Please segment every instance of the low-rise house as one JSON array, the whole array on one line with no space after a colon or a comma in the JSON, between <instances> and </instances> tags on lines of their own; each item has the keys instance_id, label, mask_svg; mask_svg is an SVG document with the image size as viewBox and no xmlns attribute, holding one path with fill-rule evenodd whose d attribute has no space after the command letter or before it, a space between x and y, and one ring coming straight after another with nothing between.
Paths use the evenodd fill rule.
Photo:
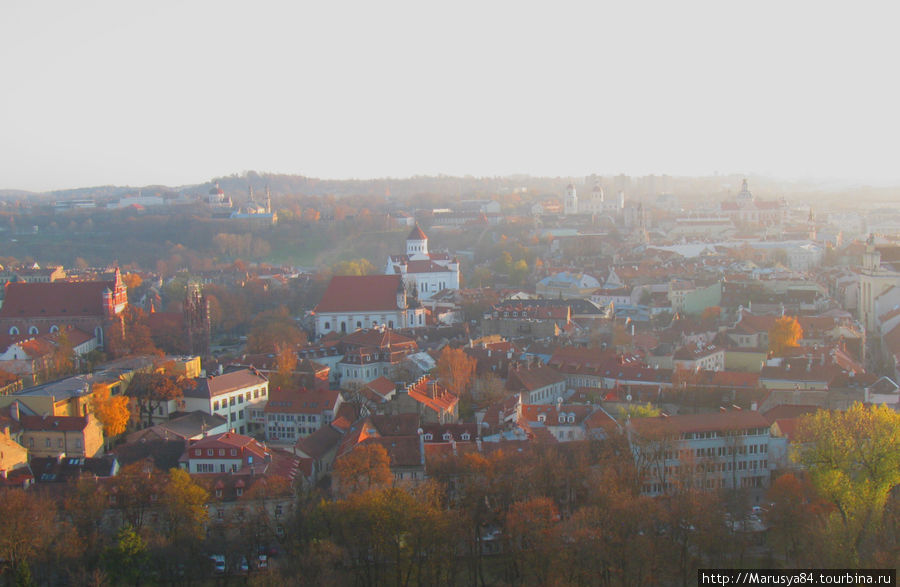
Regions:
<instances>
[{"instance_id":1,"label":"low-rise house","mask_svg":"<svg viewBox=\"0 0 900 587\"><path fill-rule=\"evenodd\" d=\"M424 375L401 390L397 390L386 407L386 411L395 414L415 414L425 423L452 423L458 421L458 396L452 393L436 380Z\"/></svg>"},{"instance_id":2,"label":"low-rise house","mask_svg":"<svg viewBox=\"0 0 900 587\"><path fill-rule=\"evenodd\" d=\"M230 432L211 436L192 442L182 456L180 460L180 466L192 474L211 473L231 473L241 475L263 474L271 462L271 455L265 446L251 437Z\"/></svg>"},{"instance_id":3,"label":"low-rise house","mask_svg":"<svg viewBox=\"0 0 900 587\"><path fill-rule=\"evenodd\" d=\"M716 371L720 371L725 369L725 349L716 345L710 344L691 344L682 347L675 351L673 358L673 368L691 371L703 370Z\"/></svg>"},{"instance_id":4,"label":"low-rise house","mask_svg":"<svg viewBox=\"0 0 900 587\"><path fill-rule=\"evenodd\" d=\"M390 469L396 481L407 481L416 482L425 479L425 461L424 434L419 432L419 417L415 414L400 414L387 416L369 416L353 424L344 436L337 453L336 461L357 447L369 444L378 444L384 448L390 458Z\"/></svg>"},{"instance_id":5,"label":"low-rise house","mask_svg":"<svg viewBox=\"0 0 900 587\"><path fill-rule=\"evenodd\" d=\"M8 433L4 433L0 432L0 478L7 479L12 471L28 466L28 451L22 446L11 438Z\"/></svg>"},{"instance_id":6,"label":"low-rise house","mask_svg":"<svg viewBox=\"0 0 900 587\"><path fill-rule=\"evenodd\" d=\"M266 440L272 442L295 444L299 438L307 436L334 420L342 401L341 393L337 390L320 389L316 390L299 389L295 390L278 390L270 391L269 399L264 408Z\"/></svg>"},{"instance_id":7,"label":"low-rise house","mask_svg":"<svg viewBox=\"0 0 900 587\"><path fill-rule=\"evenodd\" d=\"M554 405L535 405L523 404L519 406L518 425L534 434L538 433L540 429L546 430L551 437L559 442L578 441L585 439L585 422L594 410L592 406L571 404L563 404L561 400Z\"/></svg>"},{"instance_id":8,"label":"low-rise house","mask_svg":"<svg viewBox=\"0 0 900 587\"><path fill-rule=\"evenodd\" d=\"M89 413L84 416L49 416L21 415L19 421L22 427L22 441L32 457L94 457L103 452L104 440L101 423Z\"/></svg>"},{"instance_id":9,"label":"low-rise house","mask_svg":"<svg viewBox=\"0 0 900 587\"><path fill-rule=\"evenodd\" d=\"M184 392L183 400L186 411L200 410L226 418L230 427L236 430L239 435L256 431L262 425L252 421L249 411L253 408L260 408L268 398L268 380L261 374L253 369L240 369L219 375L197 378L195 386L189 386Z\"/></svg>"},{"instance_id":10,"label":"low-rise house","mask_svg":"<svg viewBox=\"0 0 900 587\"><path fill-rule=\"evenodd\" d=\"M534 365L528 364L519 364L509 369L506 387L508 391L522 394L522 402L526 404L548 404L555 403L559 399L564 398L566 394L566 377L554 368L539 363Z\"/></svg>"},{"instance_id":11,"label":"low-rise house","mask_svg":"<svg viewBox=\"0 0 900 587\"><path fill-rule=\"evenodd\" d=\"M133 433L128 436L127 443L148 442L159 440L174 440L179 439L183 441L198 440L206 436L220 434L230 430L228 421L222 416L197 410L189 413L177 414L171 419Z\"/></svg>"}]
</instances>

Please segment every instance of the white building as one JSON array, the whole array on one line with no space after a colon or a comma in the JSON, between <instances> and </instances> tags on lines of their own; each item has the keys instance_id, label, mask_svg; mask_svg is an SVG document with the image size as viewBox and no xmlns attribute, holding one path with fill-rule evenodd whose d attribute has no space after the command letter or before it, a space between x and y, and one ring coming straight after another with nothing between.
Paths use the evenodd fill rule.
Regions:
<instances>
[{"instance_id":1,"label":"white building","mask_svg":"<svg viewBox=\"0 0 900 587\"><path fill-rule=\"evenodd\" d=\"M719 413L630 419L626 425L629 439L639 472L643 475L643 494L658 495L689 487L710 490L728 488L756 489L768 487L774 464L769 453L782 454L786 439L771 437L769 422L757 411L733 410Z\"/></svg>"},{"instance_id":2,"label":"white building","mask_svg":"<svg viewBox=\"0 0 900 587\"><path fill-rule=\"evenodd\" d=\"M348 333L356 330L383 327L390 329L415 328L424 327L426 310L416 302L408 299L402 276L396 275L336 276L332 278L321 301L313 311L315 317L316 333L320 337L331 332Z\"/></svg>"},{"instance_id":3,"label":"white building","mask_svg":"<svg viewBox=\"0 0 900 587\"><path fill-rule=\"evenodd\" d=\"M184 391L185 411L199 410L207 413L219 415L226 419L230 428L236 430L238 434L246 434L251 432L251 409L260 407L268 400L268 380L254 369L241 369L219 375L197 378L195 386Z\"/></svg>"},{"instance_id":4,"label":"white building","mask_svg":"<svg viewBox=\"0 0 900 587\"><path fill-rule=\"evenodd\" d=\"M460 281L459 276L459 261L447 253L430 253L428 249L428 238L417 224L406 239L406 253L402 255L393 255L388 258L385 270L385 275L401 275L407 287L414 287L420 300L426 300L436 293L446 289L458 290Z\"/></svg>"}]
</instances>

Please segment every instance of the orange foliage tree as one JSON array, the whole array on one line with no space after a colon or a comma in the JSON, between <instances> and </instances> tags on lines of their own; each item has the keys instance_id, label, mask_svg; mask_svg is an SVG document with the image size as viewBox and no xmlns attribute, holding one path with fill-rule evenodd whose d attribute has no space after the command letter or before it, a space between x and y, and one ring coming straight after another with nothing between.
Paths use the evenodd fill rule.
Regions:
<instances>
[{"instance_id":1,"label":"orange foliage tree","mask_svg":"<svg viewBox=\"0 0 900 587\"><path fill-rule=\"evenodd\" d=\"M91 399L91 407L95 416L103 426L104 434L108 437L116 436L124 432L130 419L129 398L124 395L112 396L108 387L104 386L95 386Z\"/></svg>"},{"instance_id":2,"label":"orange foliage tree","mask_svg":"<svg viewBox=\"0 0 900 587\"><path fill-rule=\"evenodd\" d=\"M454 393L460 396L468 392L475 375L477 363L475 359L470 357L461 349L455 349L445 345L436 364L436 372L439 380Z\"/></svg>"},{"instance_id":3,"label":"orange foliage tree","mask_svg":"<svg viewBox=\"0 0 900 587\"><path fill-rule=\"evenodd\" d=\"M798 341L802 338L803 334L802 328L795 317L787 316L782 316L777 319L769 332L769 354L776 356L782 355L788 350L798 346Z\"/></svg>"},{"instance_id":4,"label":"orange foliage tree","mask_svg":"<svg viewBox=\"0 0 900 587\"><path fill-rule=\"evenodd\" d=\"M390 460L387 451L379 444L371 443L355 447L352 451L338 459L334 466L334 475L339 491L345 495L349 495L374 488L386 486L391 484L393 477L390 470Z\"/></svg>"}]
</instances>

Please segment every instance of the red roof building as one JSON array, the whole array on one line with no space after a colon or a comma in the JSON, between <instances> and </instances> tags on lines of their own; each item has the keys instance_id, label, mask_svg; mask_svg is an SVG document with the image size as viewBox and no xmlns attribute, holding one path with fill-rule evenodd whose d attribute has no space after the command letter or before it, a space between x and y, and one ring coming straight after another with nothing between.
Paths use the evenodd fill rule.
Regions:
<instances>
[{"instance_id":1,"label":"red roof building","mask_svg":"<svg viewBox=\"0 0 900 587\"><path fill-rule=\"evenodd\" d=\"M4 302L0 310L0 331L12 335L53 333L65 327L74 327L95 335L100 345L104 345L106 332L127 305L127 289L117 268L110 280L77 282L63 281L30 283L12 282L6 284Z\"/></svg>"}]
</instances>

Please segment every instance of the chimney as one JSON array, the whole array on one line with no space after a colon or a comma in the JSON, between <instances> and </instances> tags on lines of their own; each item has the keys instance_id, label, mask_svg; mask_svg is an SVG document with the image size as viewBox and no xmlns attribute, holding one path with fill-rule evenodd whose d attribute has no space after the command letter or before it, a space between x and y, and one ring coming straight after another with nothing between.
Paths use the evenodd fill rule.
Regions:
<instances>
[{"instance_id":1,"label":"chimney","mask_svg":"<svg viewBox=\"0 0 900 587\"><path fill-rule=\"evenodd\" d=\"M751 406L750 407L751 411L758 411L758 406L757 402L753 401L755 402L751 402Z\"/></svg>"},{"instance_id":2,"label":"chimney","mask_svg":"<svg viewBox=\"0 0 900 587\"><path fill-rule=\"evenodd\" d=\"M224 368L222 364L219 364L218 367L218 375L222 375L224 370Z\"/></svg>"},{"instance_id":3,"label":"chimney","mask_svg":"<svg viewBox=\"0 0 900 587\"><path fill-rule=\"evenodd\" d=\"M19 421L20 417L20 410L18 401L14 401L10 406L10 416L14 421Z\"/></svg>"}]
</instances>

